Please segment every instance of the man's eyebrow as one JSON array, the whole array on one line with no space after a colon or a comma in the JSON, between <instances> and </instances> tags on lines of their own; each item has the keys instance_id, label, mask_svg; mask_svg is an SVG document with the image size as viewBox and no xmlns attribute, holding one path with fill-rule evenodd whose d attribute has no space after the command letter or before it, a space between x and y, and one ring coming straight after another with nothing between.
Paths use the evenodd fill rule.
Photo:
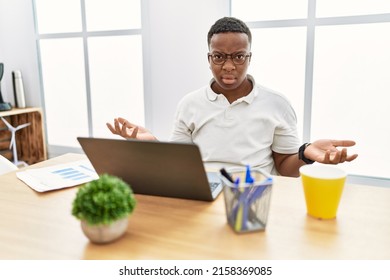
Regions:
<instances>
[{"instance_id":1,"label":"man's eyebrow","mask_svg":"<svg viewBox=\"0 0 390 280\"><path fill-rule=\"evenodd\" d=\"M229 55L244 53L247 53L247 51L243 50L241 51L239 51L231 53L227 53L219 51L212 51L211 54L215 54L216 53L220 54Z\"/></svg>"}]
</instances>

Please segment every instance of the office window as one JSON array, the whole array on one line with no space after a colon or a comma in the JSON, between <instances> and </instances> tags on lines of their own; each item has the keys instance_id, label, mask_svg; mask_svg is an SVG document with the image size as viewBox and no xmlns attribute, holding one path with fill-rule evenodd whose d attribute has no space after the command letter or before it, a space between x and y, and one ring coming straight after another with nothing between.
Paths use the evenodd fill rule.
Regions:
<instances>
[{"instance_id":1,"label":"office window","mask_svg":"<svg viewBox=\"0 0 390 280\"><path fill-rule=\"evenodd\" d=\"M144 111L143 90L142 81L143 75L141 35L134 35L132 36L94 37L88 39L90 68L90 79L92 96L91 97L93 127L94 137L107 137L108 131L106 125L106 121L112 121L115 117L122 116L126 116L135 123L140 124L144 124ZM111 51L107 55L107 50Z\"/></svg>"},{"instance_id":2,"label":"office window","mask_svg":"<svg viewBox=\"0 0 390 280\"><path fill-rule=\"evenodd\" d=\"M75 135L88 136L88 126L87 101L85 91L85 71L83 47L83 43L81 38L63 38L61 39L48 39L40 41L43 84L45 91L45 110L46 124L49 132L47 136L49 145L53 145L66 146L75 141Z\"/></svg>"},{"instance_id":3,"label":"office window","mask_svg":"<svg viewBox=\"0 0 390 280\"><path fill-rule=\"evenodd\" d=\"M269 8L260 6L267 1L245 1L231 0L232 15L244 19L254 34L252 71L258 82L282 92L290 99L297 113L303 133L302 141L308 141L321 138L356 139L357 145L349 151L359 153L358 159L351 163L346 163L340 166L350 174L349 179L354 182L363 182L385 186L389 185L390 173L388 167L390 163L390 153L387 146L390 141L390 128L387 121L390 117L388 107L387 96L390 91L390 36L390 1L372 0L318 0L298 1L297 9L291 8L289 16L283 15L285 8L281 3L275 6L268 1ZM268 16L255 13L260 10L274 9ZM257 55L259 60L254 60Z\"/></svg>"},{"instance_id":4,"label":"office window","mask_svg":"<svg viewBox=\"0 0 390 280\"><path fill-rule=\"evenodd\" d=\"M131 119L140 125L144 125L143 64L141 26L141 0L35 0L35 12L40 59L44 97L44 108L47 126L47 134L49 155L55 155L71 148L79 148L77 136L114 137L105 126L106 122L112 122L114 117L121 116Z\"/></svg>"},{"instance_id":5,"label":"office window","mask_svg":"<svg viewBox=\"0 0 390 280\"><path fill-rule=\"evenodd\" d=\"M54 33L71 32L82 32L82 24L81 9L80 0L70 0L66 1L62 0L35 0L37 27L40 34Z\"/></svg>"},{"instance_id":6,"label":"office window","mask_svg":"<svg viewBox=\"0 0 390 280\"><path fill-rule=\"evenodd\" d=\"M375 14L390 13L390 1L388 0L332 0L316 0L316 13L317 17L347 16L360 15Z\"/></svg>"},{"instance_id":7,"label":"office window","mask_svg":"<svg viewBox=\"0 0 390 280\"><path fill-rule=\"evenodd\" d=\"M252 57L250 67L248 72L254 76L257 82L267 87L277 91L285 95L291 102L296 112L298 121L298 129L302 137L303 125L304 81L305 73L305 58L306 36L306 28L300 27L288 28L264 28L252 30Z\"/></svg>"},{"instance_id":8,"label":"office window","mask_svg":"<svg viewBox=\"0 0 390 280\"><path fill-rule=\"evenodd\" d=\"M273 20L289 19L294 18L299 18L306 17L307 13L307 0L293 0L295 1L288 0L240 0L234 1L231 1L233 16L245 21Z\"/></svg>"},{"instance_id":9,"label":"office window","mask_svg":"<svg viewBox=\"0 0 390 280\"><path fill-rule=\"evenodd\" d=\"M140 4L141 4L139 0L108 0L85 0L86 8L86 16L88 31L117 30L141 28L141 21Z\"/></svg>"},{"instance_id":10,"label":"office window","mask_svg":"<svg viewBox=\"0 0 390 280\"><path fill-rule=\"evenodd\" d=\"M313 88L312 131L312 139L327 137L356 139L358 145L353 150L359 153L359 157L356 161L344 166L351 173L367 176L390 177L389 167L390 151L387 147L390 142L390 112L387 100L390 90L390 37L383 34L390 34L390 21L389 23L357 25L329 26L321 26L316 29Z\"/></svg>"}]
</instances>

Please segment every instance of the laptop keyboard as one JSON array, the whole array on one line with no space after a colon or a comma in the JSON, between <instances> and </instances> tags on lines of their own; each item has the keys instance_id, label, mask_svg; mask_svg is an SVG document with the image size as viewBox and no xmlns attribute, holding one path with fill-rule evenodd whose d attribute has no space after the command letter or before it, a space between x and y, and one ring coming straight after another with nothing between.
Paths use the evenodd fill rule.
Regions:
<instances>
[{"instance_id":1,"label":"laptop keyboard","mask_svg":"<svg viewBox=\"0 0 390 280\"><path fill-rule=\"evenodd\" d=\"M209 185L212 193L221 183L219 182L209 182Z\"/></svg>"}]
</instances>

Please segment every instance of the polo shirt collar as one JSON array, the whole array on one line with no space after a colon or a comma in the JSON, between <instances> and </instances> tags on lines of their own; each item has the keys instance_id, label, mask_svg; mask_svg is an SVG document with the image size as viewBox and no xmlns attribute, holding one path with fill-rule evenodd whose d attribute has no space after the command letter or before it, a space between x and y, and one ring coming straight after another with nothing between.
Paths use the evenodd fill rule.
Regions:
<instances>
[{"instance_id":1,"label":"polo shirt collar","mask_svg":"<svg viewBox=\"0 0 390 280\"><path fill-rule=\"evenodd\" d=\"M244 101L250 104L252 103L254 99L257 94L255 85L255 81L253 77L252 76L248 74L247 77L252 83L253 87L251 92L248 95L241 98L236 101ZM213 78L212 78L209 83L209 85L207 88L207 98L211 101L216 101L219 95L212 90L211 86L214 81L215 83L215 79Z\"/></svg>"}]
</instances>

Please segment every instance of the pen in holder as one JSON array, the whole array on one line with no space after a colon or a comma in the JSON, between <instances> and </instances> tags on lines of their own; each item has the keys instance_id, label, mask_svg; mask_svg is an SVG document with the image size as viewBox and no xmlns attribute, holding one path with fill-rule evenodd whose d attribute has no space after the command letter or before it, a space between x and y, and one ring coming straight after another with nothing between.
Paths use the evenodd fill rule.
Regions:
<instances>
[{"instance_id":1,"label":"pen in holder","mask_svg":"<svg viewBox=\"0 0 390 280\"><path fill-rule=\"evenodd\" d=\"M225 170L226 169L221 170L221 179L224 186L224 194L226 214L228 223L235 232L239 233L265 230L268 216L273 179L270 175L260 169L253 169L242 167L236 167Z\"/></svg>"}]
</instances>

